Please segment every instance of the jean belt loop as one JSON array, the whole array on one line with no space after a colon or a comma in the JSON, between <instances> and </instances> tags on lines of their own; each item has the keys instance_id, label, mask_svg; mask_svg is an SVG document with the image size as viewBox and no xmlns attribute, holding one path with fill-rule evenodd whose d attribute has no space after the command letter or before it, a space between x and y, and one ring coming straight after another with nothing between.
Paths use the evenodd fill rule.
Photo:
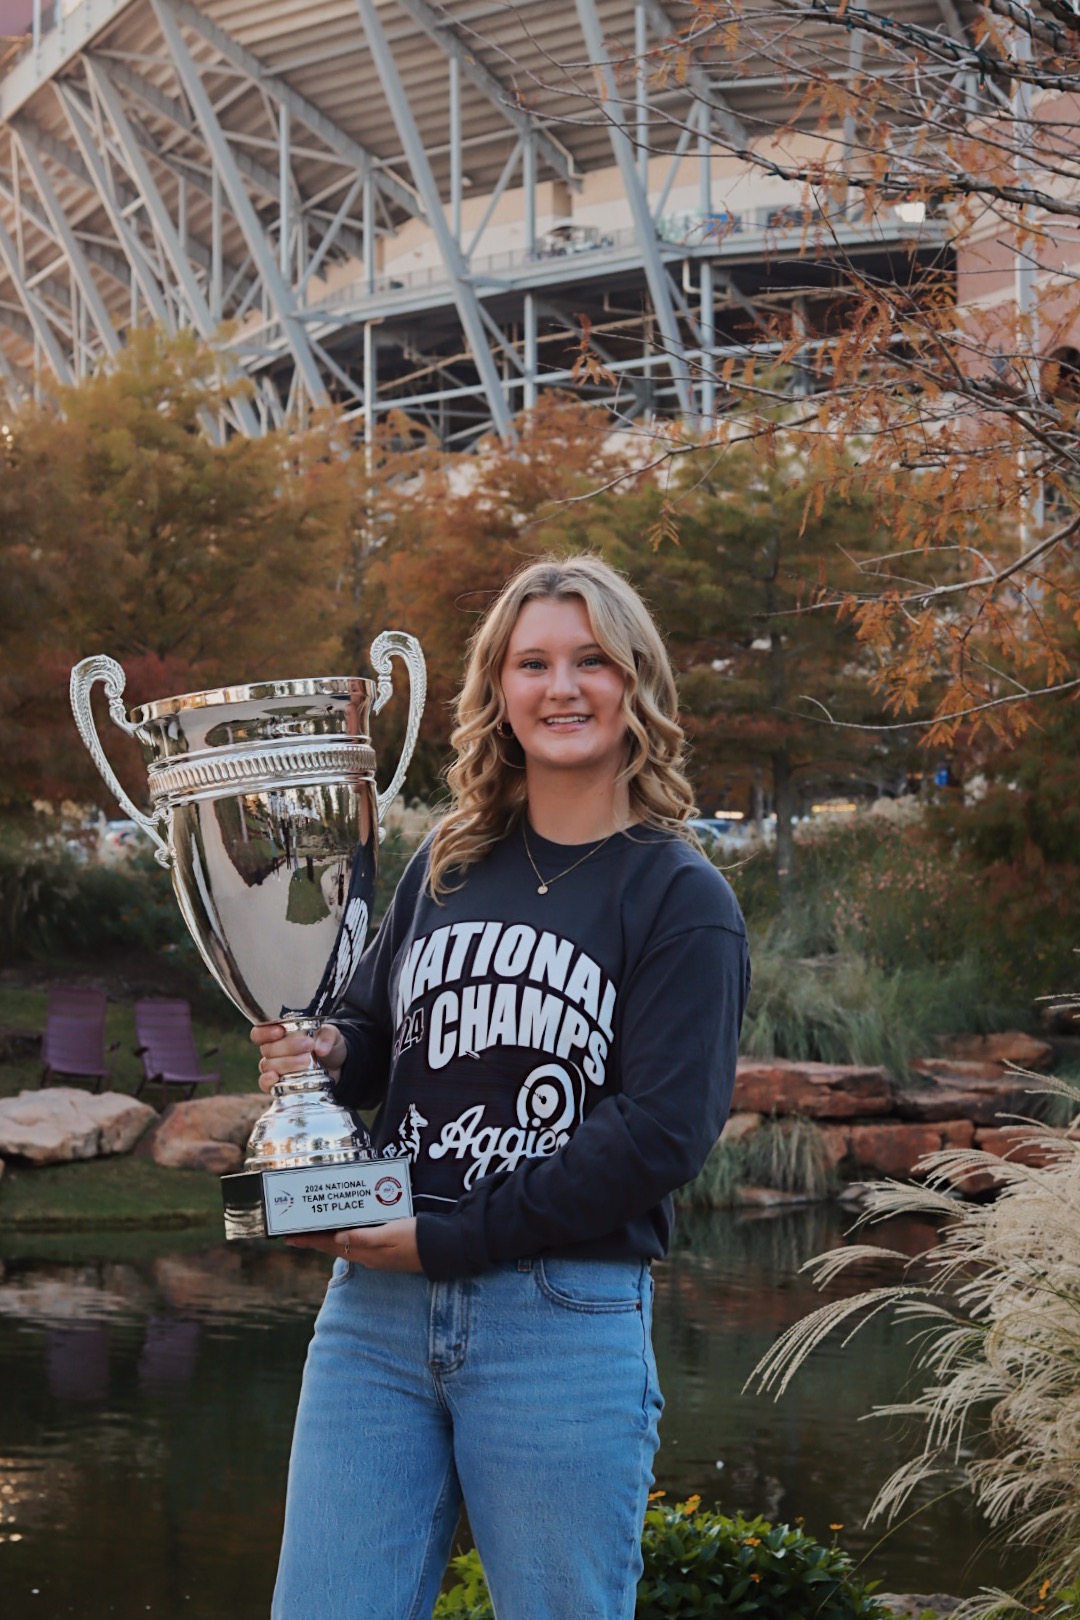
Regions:
<instances>
[{"instance_id":1,"label":"jean belt loop","mask_svg":"<svg viewBox=\"0 0 1080 1620\"><path fill-rule=\"evenodd\" d=\"M517 1271L524 1273L532 1272L533 1262L531 1258L519 1258L517 1262Z\"/></svg>"}]
</instances>

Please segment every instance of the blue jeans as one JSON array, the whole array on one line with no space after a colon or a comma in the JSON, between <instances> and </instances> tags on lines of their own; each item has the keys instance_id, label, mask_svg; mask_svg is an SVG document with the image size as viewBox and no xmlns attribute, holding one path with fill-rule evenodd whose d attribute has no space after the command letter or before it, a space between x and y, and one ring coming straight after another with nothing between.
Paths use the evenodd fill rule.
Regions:
<instances>
[{"instance_id":1,"label":"blue jeans","mask_svg":"<svg viewBox=\"0 0 1080 1620\"><path fill-rule=\"evenodd\" d=\"M337 1260L308 1354L293 1443L283 1543L272 1620L419 1620L432 1614L463 1498L499 1620L632 1620L641 1568L640 1539L662 1404L651 1343L652 1282L647 1266L635 1261L551 1260L508 1262L474 1279L434 1284L421 1275L381 1273Z\"/></svg>"}]
</instances>

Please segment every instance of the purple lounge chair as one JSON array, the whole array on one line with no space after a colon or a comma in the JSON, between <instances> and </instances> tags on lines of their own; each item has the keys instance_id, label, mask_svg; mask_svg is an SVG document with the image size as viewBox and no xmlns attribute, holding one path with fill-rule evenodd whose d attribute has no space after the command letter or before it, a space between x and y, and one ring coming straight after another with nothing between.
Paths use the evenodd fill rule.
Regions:
<instances>
[{"instance_id":1,"label":"purple lounge chair","mask_svg":"<svg viewBox=\"0 0 1080 1620\"><path fill-rule=\"evenodd\" d=\"M100 1018L52 1013L47 1014L42 1046L42 1087L57 1079L93 1079L95 1092L100 1090L102 1081L108 1077L110 1071L106 1062L104 1014ZM118 1041L109 1049L115 1051Z\"/></svg>"},{"instance_id":2,"label":"purple lounge chair","mask_svg":"<svg viewBox=\"0 0 1080 1620\"><path fill-rule=\"evenodd\" d=\"M147 1081L160 1085L164 1105L168 1086L185 1087L187 1098L191 1098L199 1087L212 1085L216 1094L221 1090L221 1072L202 1073L193 1030L189 1002L178 999L147 999L136 1002L134 1010L137 1042L136 1053L142 1058L143 1074L135 1093L139 1095ZM202 1054L206 1058L219 1050L215 1045Z\"/></svg>"}]
</instances>

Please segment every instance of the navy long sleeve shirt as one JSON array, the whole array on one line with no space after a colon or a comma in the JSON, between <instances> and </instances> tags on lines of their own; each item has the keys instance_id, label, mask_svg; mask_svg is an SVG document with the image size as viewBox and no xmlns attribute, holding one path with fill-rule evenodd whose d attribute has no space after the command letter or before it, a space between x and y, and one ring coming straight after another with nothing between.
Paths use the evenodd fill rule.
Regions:
<instances>
[{"instance_id":1,"label":"navy long sleeve shirt","mask_svg":"<svg viewBox=\"0 0 1080 1620\"><path fill-rule=\"evenodd\" d=\"M501 1261L539 1255L659 1259L671 1238L671 1193L698 1172L722 1128L730 1105L740 1027L749 987L749 957L742 915L724 876L676 836L637 826L615 835L541 895L518 827L462 876L461 886L437 902L426 892L427 847L420 849L404 875L376 939L365 953L335 1017L349 1051L335 1094L351 1108L379 1108L373 1135L379 1152L410 1159L420 1261L432 1280L474 1275ZM529 846L539 871L550 881L586 849L549 843L529 830Z\"/></svg>"}]
</instances>

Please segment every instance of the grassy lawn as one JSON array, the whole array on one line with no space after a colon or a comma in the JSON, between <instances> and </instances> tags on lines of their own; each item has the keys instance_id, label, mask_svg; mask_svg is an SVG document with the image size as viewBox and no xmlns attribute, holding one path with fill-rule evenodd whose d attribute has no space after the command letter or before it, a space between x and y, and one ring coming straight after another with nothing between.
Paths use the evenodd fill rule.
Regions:
<instances>
[{"instance_id":1,"label":"grassy lawn","mask_svg":"<svg viewBox=\"0 0 1080 1620\"><path fill-rule=\"evenodd\" d=\"M0 1187L0 1238L19 1231L137 1229L217 1225L219 1236L222 1205L218 1178L204 1173L161 1168L150 1160L123 1155L89 1161L32 1168L7 1166Z\"/></svg>"}]
</instances>

